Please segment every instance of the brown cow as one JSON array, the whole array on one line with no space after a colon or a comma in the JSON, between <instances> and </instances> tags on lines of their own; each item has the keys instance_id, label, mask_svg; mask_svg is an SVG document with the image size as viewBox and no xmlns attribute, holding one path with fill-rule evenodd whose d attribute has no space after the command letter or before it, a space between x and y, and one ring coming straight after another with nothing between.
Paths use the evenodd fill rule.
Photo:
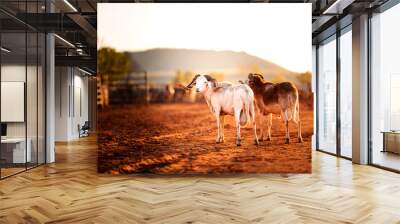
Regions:
<instances>
[{"instance_id":1,"label":"brown cow","mask_svg":"<svg viewBox=\"0 0 400 224\"><path fill-rule=\"evenodd\" d=\"M298 91L296 87L290 82L273 83L264 81L264 77L259 74L251 74L251 72L248 76L248 83L255 95L256 104L259 112L261 136L260 140L263 141L266 136L265 134L265 130L263 130L263 122L264 116L262 115L267 115L267 130L268 132L267 141L271 141L272 114L276 114L280 115L284 120L286 128L286 143L288 144L290 140L288 123L291 119L297 124L298 128L298 141L302 143L301 128L301 124L299 114L299 102Z\"/></svg>"}]
</instances>

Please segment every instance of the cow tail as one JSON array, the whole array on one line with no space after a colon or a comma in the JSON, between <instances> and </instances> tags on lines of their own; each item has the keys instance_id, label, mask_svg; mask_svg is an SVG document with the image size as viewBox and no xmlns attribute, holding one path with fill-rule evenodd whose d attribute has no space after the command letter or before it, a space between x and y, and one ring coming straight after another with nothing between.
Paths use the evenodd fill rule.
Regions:
<instances>
[{"instance_id":1,"label":"cow tail","mask_svg":"<svg viewBox=\"0 0 400 224\"><path fill-rule=\"evenodd\" d=\"M247 125L247 124L249 120L249 104L245 102L244 101L243 107L240 114L240 125L243 126Z\"/></svg>"},{"instance_id":2,"label":"cow tail","mask_svg":"<svg viewBox=\"0 0 400 224\"><path fill-rule=\"evenodd\" d=\"M283 118L288 120L288 121L292 120L295 112L295 103L292 101L294 100L292 94L289 94L287 97L287 107L286 111L282 111L282 117L285 117Z\"/></svg>"}]
</instances>

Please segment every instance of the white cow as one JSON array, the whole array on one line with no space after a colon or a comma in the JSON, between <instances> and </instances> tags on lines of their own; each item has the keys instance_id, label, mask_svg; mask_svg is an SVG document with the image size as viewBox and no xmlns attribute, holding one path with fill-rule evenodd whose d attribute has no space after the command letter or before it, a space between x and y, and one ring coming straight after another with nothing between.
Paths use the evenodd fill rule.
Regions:
<instances>
[{"instance_id":1,"label":"white cow","mask_svg":"<svg viewBox=\"0 0 400 224\"><path fill-rule=\"evenodd\" d=\"M234 85L226 82L217 82L215 79L208 75L196 75L186 88L191 88L195 85L197 91L203 95L211 111L215 115L217 122L217 130L218 128L216 143L220 143L224 142L224 115L233 115L235 119L237 134L236 143L237 147L241 145L240 131L240 127L247 124L249 121L253 125L254 133L254 141L258 146L259 143L256 131L255 113L254 106L254 96L253 92L249 86L245 84Z\"/></svg>"}]
</instances>

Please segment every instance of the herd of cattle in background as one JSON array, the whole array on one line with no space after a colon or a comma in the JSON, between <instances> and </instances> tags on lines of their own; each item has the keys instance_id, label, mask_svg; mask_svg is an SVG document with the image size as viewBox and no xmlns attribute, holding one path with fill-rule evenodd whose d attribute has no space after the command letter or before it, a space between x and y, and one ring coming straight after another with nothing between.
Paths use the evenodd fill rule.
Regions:
<instances>
[{"instance_id":1,"label":"herd of cattle in background","mask_svg":"<svg viewBox=\"0 0 400 224\"><path fill-rule=\"evenodd\" d=\"M203 97L198 94L197 95L195 89L185 90L180 83L171 84L160 84L148 83L143 77L137 76L130 76L127 80L122 80L110 83L108 89L109 99L109 103L114 105L119 104L133 104L156 103L188 103L203 102ZM313 106L313 95L310 88L298 88L299 96L300 101L311 107Z\"/></svg>"},{"instance_id":2,"label":"herd of cattle in background","mask_svg":"<svg viewBox=\"0 0 400 224\"><path fill-rule=\"evenodd\" d=\"M147 77L137 75L130 75L125 79L113 82L109 84L109 104L134 104L157 103L191 103L198 102L202 99L193 91L187 91L179 84L165 84L147 83Z\"/></svg>"},{"instance_id":3,"label":"herd of cattle in background","mask_svg":"<svg viewBox=\"0 0 400 224\"><path fill-rule=\"evenodd\" d=\"M114 85L116 84L110 86L110 104L130 104L153 103L190 103L199 102L201 99L194 90L186 91L178 84L154 85L147 86L139 84L123 85Z\"/></svg>"}]
</instances>

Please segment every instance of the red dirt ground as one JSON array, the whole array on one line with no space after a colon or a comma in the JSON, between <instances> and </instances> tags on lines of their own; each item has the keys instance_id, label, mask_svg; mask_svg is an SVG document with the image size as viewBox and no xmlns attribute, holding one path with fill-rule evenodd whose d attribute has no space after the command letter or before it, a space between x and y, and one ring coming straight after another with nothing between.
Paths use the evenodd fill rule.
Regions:
<instances>
[{"instance_id":1,"label":"red dirt ground","mask_svg":"<svg viewBox=\"0 0 400 224\"><path fill-rule=\"evenodd\" d=\"M284 144L285 131L282 119L273 118L272 141L262 141L259 146L254 145L252 130L250 126L241 129L242 146L238 147L234 144L236 135L234 121L232 116L226 116L225 123L225 143L215 144L216 132L216 123L214 118L205 104L170 104L115 106L99 111L99 133L98 137L99 147L98 168L99 172L114 173L145 173L168 174L196 174L219 173L307 173L311 172L311 138L313 131L313 114L312 109L305 106L300 106L304 143L297 143L297 128L293 122L289 124L291 139L291 144Z\"/></svg>"}]
</instances>

